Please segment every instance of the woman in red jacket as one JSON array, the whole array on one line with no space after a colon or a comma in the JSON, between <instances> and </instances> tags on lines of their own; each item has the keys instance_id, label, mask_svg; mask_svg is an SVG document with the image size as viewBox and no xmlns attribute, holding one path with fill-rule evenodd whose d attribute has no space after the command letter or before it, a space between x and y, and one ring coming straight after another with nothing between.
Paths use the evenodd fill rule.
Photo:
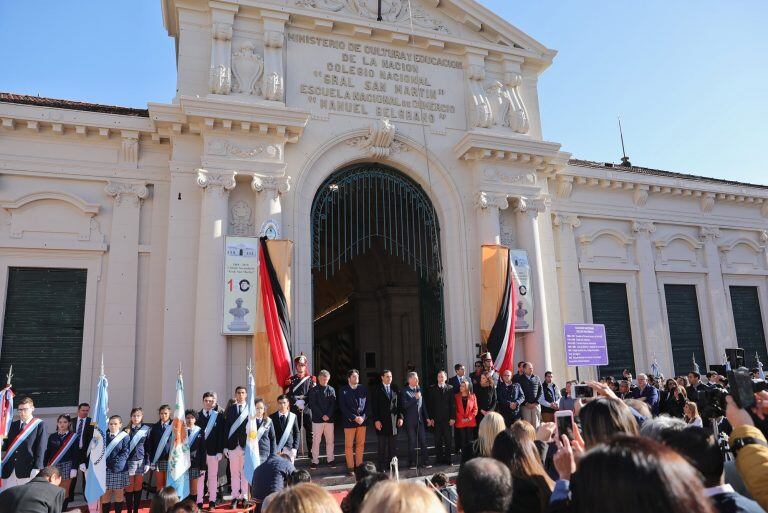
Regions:
<instances>
[{"instance_id":1,"label":"woman in red jacket","mask_svg":"<svg viewBox=\"0 0 768 513\"><path fill-rule=\"evenodd\" d=\"M462 381L460 385L460 393L455 395L456 407L456 421L454 427L458 434L459 447L464 451L464 447L471 445L470 443L474 438L475 429L477 425L476 420L478 409L476 396L472 392L472 387L470 382L466 381Z\"/></svg>"}]
</instances>

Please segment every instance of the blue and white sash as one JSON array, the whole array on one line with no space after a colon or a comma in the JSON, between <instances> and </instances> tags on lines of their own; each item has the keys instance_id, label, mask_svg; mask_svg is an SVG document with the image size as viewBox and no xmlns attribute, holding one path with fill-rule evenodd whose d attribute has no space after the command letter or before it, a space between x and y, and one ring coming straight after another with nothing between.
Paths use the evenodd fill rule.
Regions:
<instances>
[{"instance_id":1,"label":"blue and white sash","mask_svg":"<svg viewBox=\"0 0 768 513\"><path fill-rule=\"evenodd\" d=\"M47 464L47 466L53 466L60 462L63 457L69 450L74 444L78 437L76 433L69 433L58 450Z\"/></svg>"},{"instance_id":2,"label":"blue and white sash","mask_svg":"<svg viewBox=\"0 0 768 513\"><path fill-rule=\"evenodd\" d=\"M256 435L255 452L254 459L256 468L261 465L261 458L259 448L259 443L264 434L268 431L271 425L271 419L268 417L266 417L260 428L258 428Z\"/></svg>"},{"instance_id":3,"label":"blue and white sash","mask_svg":"<svg viewBox=\"0 0 768 513\"><path fill-rule=\"evenodd\" d=\"M151 464L156 464L163 452L168 442L173 431L169 423L166 427L157 447Z\"/></svg>"},{"instance_id":4,"label":"blue and white sash","mask_svg":"<svg viewBox=\"0 0 768 513\"><path fill-rule=\"evenodd\" d=\"M242 410L239 416L235 421L229 430L228 439L232 437L233 435L248 417L248 405L243 405Z\"/></svg>"},{"instance_id":5,"label":"blue and white sash","mask_svg":"<svg viewBox=\"0 0 768 513\"><path fill-rule=\"evenodd\" d=\"M285 429L277 445L277 452L279 453L284 447L291 433L296 417L295 413L289 412L287 417L287 421Z\"/></svg>"},{"instance_id":6,"label":"blue and white sash","mask_svg":"<svg viewBox=\"0 0 768 513\"><path fill-rule=\"evenodd\" d=\"M136 448L141 441L148 435L150 428L145 425L138 429L134 435L130 442L130 453L133 453Z\"/></svg>"},{"instance_id":7,"label":"blue and white sash","mask_svg":"<svg viewBox=\"0 0 768 513\"><path fill-rule=\"evenodd\" d=\"M201 431L200 427L195 426L195 427L190 429L190 431L187 442L190 449L192 448L197 437Z\"/></svg>"},{"instance_id":8,"label":"blue and white sash","mask_svg":"<svg viewBox=\"0 0 768 513\"><path fill-rule=\"evenodd\" d=\"M114 450L117 445L128 435L125 431L120 431L115 437L109 444L106 448L105 453L105 458L108 458Z\"/></svg>"},{"instance_id":9,"label":"blue and white sash","mask_svg":"<svg viewBox=\"0 0 768 513\"><path fill-rule=\"evenodd\" d=\"M210 412L204 432L204 438L207 440L209 437L211 432L215 425L218 415L218 411L212 409Z\"/></svg>"},{"instance_id":10,"label":"blue and white sash","mask_svg":"<svg viewBox=\"0 0 768 513\"><path fill-rule=\"evenodd\" d=\"M37 418L33 418L17 436L15 440L11 444L3 456L2 461L0 461L0 469L2 469L3 464L12 456L19 447L32 433L42 421Z\"/></svg>"}]
</instances>

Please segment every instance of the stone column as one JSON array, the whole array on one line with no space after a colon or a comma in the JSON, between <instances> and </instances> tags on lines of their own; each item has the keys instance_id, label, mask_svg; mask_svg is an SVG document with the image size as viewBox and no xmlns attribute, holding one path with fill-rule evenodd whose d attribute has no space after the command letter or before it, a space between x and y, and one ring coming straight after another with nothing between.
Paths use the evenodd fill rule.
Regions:
<instances>
[{"instance_id":1,"label":"stone column","mask_svg":"<svg viewBox=\"0 0 768 513\"><path fill-rule=\"evenodd\" d=\"M508 202L506 194L496 193L491 193L482 191L477 194L475 206L477 213L477 229L479 245L490 244L500 244L501 231L500 218L500 210L508 208Z\"/></svg>"},{"instance_id":2,"label":"stone column","mask_svg":"<svg viewBox=\"0 0 768 513\"><path fill-rule=\"evenodd\" d=\"M234 16L239 6L225 6L221 3L218 7L211 10L212 21L211 32L211 62L209 74L209 92L216 94L229 94L231 89L231 49L233 32Z\"/></svg>"},{"instance_id":3,"label":"stone column","mask_svg":"<svg viewBox=\"0 0 768 513\"><path fill-rule=\"evenodd\" d=\"M225 253L224 238L227 230L228 202L229 191L235 187L235 171L210 171L199 169L197 176L197 184L203 189L200 218L196 291L196 305L194 315L195 330L193 348L194 352L193 397L197 401L206 390L214 390L222 397L227 397L226 384L227 344L226 336L222 335L224 257Z\"/></svg>"},{"instance_id":4,"label":"stone column","mask_svg":"<svg viewBox=\"0 0 768 513\"><path fill-rule=\"evenodd\" d=\"M115 411L125 411L130 409L134 403L134 384L135 374L137 295L138 283L138 254L140 205L149 192L143 183L131 183L112 181L105 188L106 193L114 199L113 205L106 278L102 341L102 349L105 365L110 375L110 403Z\"/></svg>"},{"instance_id":5,"label":"stone column","mask_svg":"<svg viewBox=\"0 0 768 513\"><path fill-rule=\"evenodd\" d=\"M735 327L731 310L728 306L728 295L722 275L720 253L717 242L721 235L718 227L701 226L699 232L699 236L704 245L704 252L707 271L707 310L710 315L702 317L702 321L709 318L713 344L708 344L707 359L707 364L722 364L725 348L733 348L737 346Z\"/></svg>"},{"instance_id":6,"label":"stone column","mask_svg":"<svg viewBox=\"0 0 768 513\"><path fill-rule=\"evenodd\" d=\"M546 210L544 198L519 197L517 201L517 208L518 216L517 223L518 243L523 249L527 250L530 268L534 310L534 331L525 334L524 349L525 359L531 362L534 367L534 372L543 377L543 373L551 367L550 340L550 330L547 320L547 293L545 285L541 246L537 220L539 213Z\"/></svg>"},{"instance_id":7,"label":"stone column","mask_svg":"<svg viewBox=\"0 0 768 513\"><path fill-rule=\"evenodd\" d=\"M559 251L557 256L558 268L558 283L560 295L559 301L562 319L562 323L584 323L586 319L583 303L582 285L579 267L579 260L574 229L580 226L581 221L577 215L556 213L552 217L552 221L555 228Z\"/></svg>"},{"instance_id":8,"label":"stone column","mask_svg":"<svg viewBox=\"0 0 768 513\"><path fill-rule=\"evenodd\" d=\"M574 233L574 229L580 226L581 221L577 215L555 213L552 218L553 224L557 229L556 233L559 250L558 258L559 266L559 274L560 300L562 315L564 323L585 323L585 315L583 304L582 286L579 267L579 260L576 242Z\"/></svg>"},{"instance_id":9,"label":"stone column","mask_svg":"<svg viewBox=\"0 0 768 513\"><path fill-rule=\"evenodd\" d=\"M290 176L277 177L273 176L264 176L254 175L251 185L256 194L255 225L258 236L263 236L265 232L271 225L275 227L277 231L276 238L284 238L282 222L282 208L280 196L286 193L290 190Z\"/></svg>"},{"instance_id":10,"label":"stone column","mask_svg":"<svg viewBox=\"0 0 768 513\"><path fill-rule=\"evenodd\" d=\"M661 373L668 376L673 374L671 346L667 344L664 329L665 323L661 306L661 296L658 286L655 268L655 257L651 237L656 228L653 222L643 220L633 221L632 228L637 235L636 244L636 256L638 267L638 288L640 300L641 321L642 331L640 335L643 342L644 353L635 354L635 361L638 366L636 373L647 372L655 357L660 365Z\"/></svg>"}]
</instances>

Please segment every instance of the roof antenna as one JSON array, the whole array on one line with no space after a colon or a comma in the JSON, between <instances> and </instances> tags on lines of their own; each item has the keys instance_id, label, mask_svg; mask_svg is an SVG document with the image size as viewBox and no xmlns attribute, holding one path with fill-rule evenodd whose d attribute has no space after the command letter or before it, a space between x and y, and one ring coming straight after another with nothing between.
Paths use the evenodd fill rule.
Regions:
<instances>
[{"instance_id":1,"label":"roof antenna","mask_svg":"<svg viewBox=\"0 0 768 513\"><path fill-rule=\"evenodd\" d=\"M377 21L382 21L382 0L378 0L378 12Z\"/></svg>"},{"instance_id":2,"label":"roof antenna","mask_svg":"<svg viewBox=\"0 0 768 513\"><path fill-rule=\"evenodd\" d=\"M621 166L626 167L632 167L632 165L628 158L626 154L624 143L623 134L621 123L620 116L617 115L620 134L623 157L621 159Z\"/></svg>"}]
</instances>

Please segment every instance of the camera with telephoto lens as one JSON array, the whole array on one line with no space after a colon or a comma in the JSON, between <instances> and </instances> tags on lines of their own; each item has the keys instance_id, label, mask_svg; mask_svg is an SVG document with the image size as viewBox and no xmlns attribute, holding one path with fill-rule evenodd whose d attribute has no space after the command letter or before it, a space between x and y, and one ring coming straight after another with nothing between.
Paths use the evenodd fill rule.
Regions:
<instances>
[{"instance_id":1,"label":"camera with telephoto lens","mask_svg":"<svg viewBox=\"0 0 768 513\"><path fill-rule=\"evenodd\" d=\"M699 403L701 406L701 416L705 419L711 419L725 416L726 407L727 407L726 398L729 394L728 391L719 387L713 387L698 391L700 396Z\"/></svg>"}]
</instances>

